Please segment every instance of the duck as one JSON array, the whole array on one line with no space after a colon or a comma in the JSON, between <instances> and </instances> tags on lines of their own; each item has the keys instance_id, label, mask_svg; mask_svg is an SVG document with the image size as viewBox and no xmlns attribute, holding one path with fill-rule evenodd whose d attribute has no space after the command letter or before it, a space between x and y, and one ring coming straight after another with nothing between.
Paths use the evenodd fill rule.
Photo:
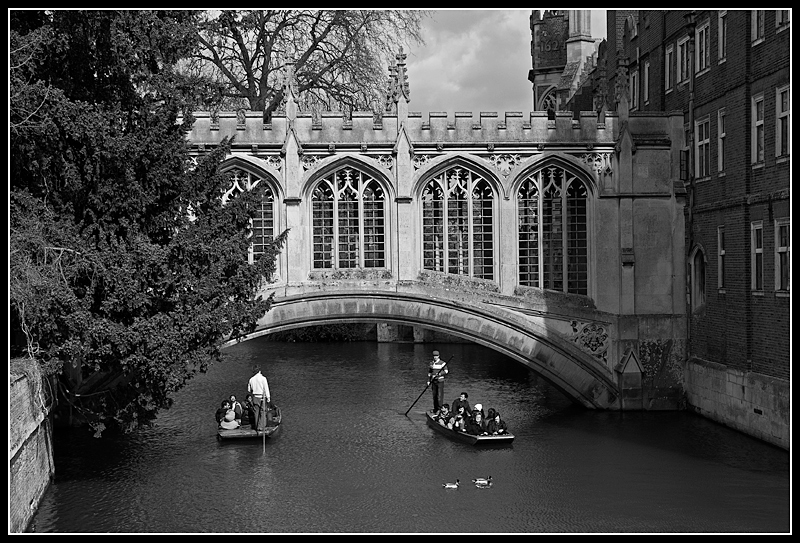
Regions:
<instances>
[{"instance_id":1,"label":"duck","mask_svg":"<svg viewBox=\"0 0 800 543\"><path fill-rule=\"evenodd\" d=\"M455 482L454 483L450 482L443 483L442 486L447 489L458 489L460 483L458 479L457 478Z\"/></svg>"},{"instance_id":2,"label":"duck","mask_svg":"<svg viewBox=\"0 0 800 543\"><path fill-rule=\"evenodd\" d=\"M492 484L492 478L493 477L489 476L486 478L477 478L472 480L472 482L476 484L476 486L487 486Z\"/></svg>"}]
</instances>

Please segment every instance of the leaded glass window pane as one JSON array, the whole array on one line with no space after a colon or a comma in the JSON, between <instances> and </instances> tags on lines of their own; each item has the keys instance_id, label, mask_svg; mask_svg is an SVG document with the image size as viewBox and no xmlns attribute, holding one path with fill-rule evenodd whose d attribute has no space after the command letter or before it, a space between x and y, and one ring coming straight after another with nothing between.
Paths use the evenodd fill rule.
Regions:
<instances>
[{"instance_id":1,"label":"leaded glass window pane","mask_svg":"<svg viewBox=\"0 0 800 543\"><path fill-rule=\"evenodd\" d=\"M430 180L422 190L423 269L494 280L494 196L490 184L480 175L464 167L456 166L447 169Z\"/></svg>"}]
</instances>

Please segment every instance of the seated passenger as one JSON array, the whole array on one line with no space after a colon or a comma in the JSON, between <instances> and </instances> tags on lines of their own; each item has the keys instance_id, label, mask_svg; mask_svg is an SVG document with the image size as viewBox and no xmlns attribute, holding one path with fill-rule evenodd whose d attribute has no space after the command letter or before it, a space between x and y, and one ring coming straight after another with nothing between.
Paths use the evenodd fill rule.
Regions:
<instances>
[{"instance_id":1,"label":"seated passenger","mask_svg":"<svg viewBox=\"0 0 800 543\"><path fill-rule=\"evenodd\" d=\"M467 425L470 420L469 412L465 410L464 405L460 406L455 414L453 428L458 431L465 431Z\"/></svg>"},{"instance_id":2,"label":"seated passenger","mask_svg":"<svg viewBox=\"0 0 800 543\"><path fill-rule=\"evenodd\" d=\"M231 409L229 409L220 423L220 427L224 429L236 429L240 427L240 423L235 419L235 412Z\"/></svg>"},{"instance_id":3,"label":"seated passenger","mask_svg":"<svg viewBox=\"0 0 800 543\"><path fill-rule=\"evenodd\" d=\"M474 435L487 435L485 424L483 418L482 412L477 409L473 411L472 417L466 425L465 431L469 434Z\"/></svg>"},{"instance_id":4,"label":"seated passenger","mask_svg":"<svg viewBox=\"0 0 800 543\"><path fill-rule=\"evenodd\" d=\"M455 418L449 408L449 404L446 403L442 405L438 415L437 415L436 419L439 424L448 428L452 429L454 424Z\"/></svg>"},{"instance_id":5,"label":"seated passenger","mask_svg":"<svg viewBox=\"0 0 800 543\"><path fill-rule=\"evenodd\" d=\"M217 409L215 416L217 424L221 423L230 407L230 400L223 400L221 403L221 407Z\"/></svg>"},{"instance_id":6,"label":"seated passenger","mask_svg":"<svg viewBox=\"0 0 800 543\"><path fill-rule=\"evenodd\" d=\"M242 423L243 425L250 424L254 419L254 415L253 396L249 392L246 396L244 406L243 405Z\"/></svg>"},{"instance_id":7,"label":"seated passenger","mask_svg":"<svg viewBox=\"0 0 800 543\"><path fill-rule=\"evenodd\" d=\"M234 418L241 424L243 416L243 408L240 402L237 401L236 396L232 394L229 399L230 399L231 408L235 413L236 417Z\"/></svg>"},{"instance_id":8,"label":"seated passenger","mask_svg":"<svg viewBox=\"0 0 800 543\"><path fill-rule=\"evenodd\" d=\"M458 409L461 405L465 408L465 412L467 413L471 412L471 408L469 403L467 400L468 396L467 392L461 392L458 399L454 400L452 404L452 410L454 413L458 413Z\"/></svg>"},{"instance_id":9,"label":"seated passenger","mask_svg":"<svg viewBox=\"0 0 800 543\"><path fill-rule=\"evenodd\" d=\"M489 409L485 418L486 424L487 424L495 418L495 414L496 410L493 408L489 408Z\"/></svg>"},{"instance_id":10,"label":"seated passenger","mask_svg":"<svg viewBox=\"0 0 800 543\"><path fill-rule=\"evenodd\" d=\"M502 435L508 433L507 425L501 418L499 411L494 411L494 418L488 421L486 429L489 435Z\"/></svg>"}]
</instances>

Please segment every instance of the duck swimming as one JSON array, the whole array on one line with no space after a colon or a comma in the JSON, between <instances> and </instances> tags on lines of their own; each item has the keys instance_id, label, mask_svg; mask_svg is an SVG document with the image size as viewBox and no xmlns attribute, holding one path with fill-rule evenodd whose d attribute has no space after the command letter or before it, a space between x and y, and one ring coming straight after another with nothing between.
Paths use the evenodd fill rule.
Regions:
<instances>
[{"instance_id":1,"label":"duck swimming","mask_svg":"<svg viewBox=\"0 0 800 543\"><path fill-rule=\"evenodd\" d=\"M493 477L489 476L486 478L477 478L472 480L472 482L476 484L476 486L487 486L492 484L492 478Z\"/></svg>"},{"instance_id":2,"label":"duck swimming","mask_svg":"<svg viewBox=\"0 0 800 543\"><path fill-rule=\"evenodd\" d=\"M460 483L458 479L453 483L451 482L443 483L442 486L447 489L458 489Z\"/></svg>"}]
</instances>

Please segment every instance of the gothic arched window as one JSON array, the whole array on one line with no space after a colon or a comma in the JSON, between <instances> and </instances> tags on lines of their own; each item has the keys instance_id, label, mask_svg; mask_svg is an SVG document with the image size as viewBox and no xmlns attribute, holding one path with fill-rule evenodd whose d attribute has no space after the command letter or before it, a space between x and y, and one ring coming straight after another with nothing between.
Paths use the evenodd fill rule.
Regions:
<instances>
[{"instance_id":1,"label":"gothic arched window","mask_svg":"<svg viewBox=\"0 0 800 543\"><path fill-rule=\"evenodd\" d=\"M691 286L690 293L691 305L692 311L696 311L702 308L705 304L705 277L706 273L705 258L705 254L699 246L694 249L689 265L690 269Z\"/></svg>"},{"instance_id":2,"label":"gothic arched window","mask_svg":"<svg viewBox=\"0 0 800 543\"><path fill-rule=\"evenodd\" d=\"M251 245L249 251L249 259L251 263L265 252L265 246L271 242L275 234L276 222L276 201L274 189L261 177L240 168L234 168L226 172L231 174L231 186L223 195L223 204L229 199L245 191L249 191L258 186L263 186L264 193L255 216L251 221Z\"/></svg>"},{"instance_id":3,"label":"gothic arched window","mask_svg":"<svg viewBox=\"0 0 800 543\"><path fill-rule=\"evenodd\" d=\"M587 186L574 174L562 167L549 166L533 173L522 183L517 193L518 217L518 239L519 247L518 280L520 285L586 295L588 290Z\"/></svg>"},{"instance_id":4,"label":"gothic arched window","mask_svg":"<svg viewBox=\"0 0 800 543\"><path fill-rule=\"evenodd\" d=\"M312 191L312 231L313 269L326 269L377 268L385 267L385 254L386 234L385 229L386 207L385 191L378 181L366 173L351 167L344 167L319 180Z\"/></svg>"},{"instance_id":5,"label":"gothic arched window","mask_svg":"<svg viewBox=\"0 0 800 543\"><path fill-rule=\"evenodd\" d=\"M480 175L464 167L456 166L447 169L430 179L424 187L422 193L423 269L494 280L494 233L493 221L494 198L490 183Z\"/></svg>"}]
</instances>

